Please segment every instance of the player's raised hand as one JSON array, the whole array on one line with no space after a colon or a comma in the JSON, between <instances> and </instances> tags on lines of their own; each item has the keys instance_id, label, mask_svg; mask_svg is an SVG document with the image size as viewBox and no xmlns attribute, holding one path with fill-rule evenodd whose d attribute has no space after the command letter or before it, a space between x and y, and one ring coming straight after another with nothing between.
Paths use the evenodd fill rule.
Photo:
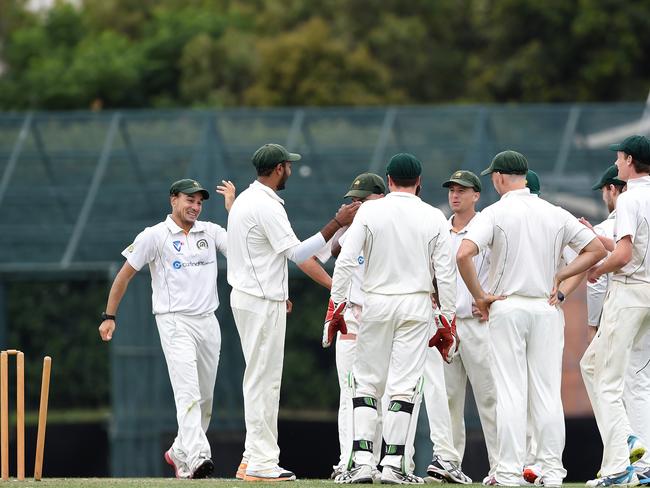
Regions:
<instances>
[{"instance_id":1,"label":"player's raised hand","mask_svg":"<svg viewBox=\"0 0 650 488\"><path fill-rule=\"evenodd\" d=\"M353 203L342 205L337 212L335 216L336 221L342 226L350 225L352 222L357 211L361 205L361 202L353 202Z\"/></svg>"},{"instance_id":2,"label":"player's raised hand","mask_svg":"<svg viewBox=\"0 0 650 488\"><path fill-rule=\"evenodd\" d=\"M224 205L228 213L235 199L236 193L236 188L234 184L229 180L222 180L222 185L216 185L216 192L224 196Z\"/></svg>"}]
</instances>

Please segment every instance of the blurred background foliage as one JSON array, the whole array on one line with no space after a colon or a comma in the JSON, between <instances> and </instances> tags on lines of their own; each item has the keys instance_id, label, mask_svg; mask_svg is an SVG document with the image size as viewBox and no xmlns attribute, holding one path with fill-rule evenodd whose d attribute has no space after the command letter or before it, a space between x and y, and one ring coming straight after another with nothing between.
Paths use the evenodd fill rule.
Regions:
<instances>
[{"instance_id":1,"label":"blurred background foliage","mask_svg":"<svg viewBox=\"0 0 650 488\"><path fill-rule=\"evenodd\" d=\"M0 110L162 107L431 104L435 103L492 102L624 101L645 99L650 81L650 66L645 55L650 49L650 2L639 0L546 0L324 0L313 2L298 0L83 0L75 4L59 1L50 10L28 11L26 0L3 0L0 4Z\"/></svg>"}]
</instances>

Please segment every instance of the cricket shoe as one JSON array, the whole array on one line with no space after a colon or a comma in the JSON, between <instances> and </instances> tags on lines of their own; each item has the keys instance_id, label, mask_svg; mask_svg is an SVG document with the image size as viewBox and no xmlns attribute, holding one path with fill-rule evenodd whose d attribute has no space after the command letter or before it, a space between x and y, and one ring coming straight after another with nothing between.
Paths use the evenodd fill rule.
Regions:
<instances>
[{"instance_id":1,"label":"cricket shoe","mask_svg":"<svg viewBox=\"0 0 650 488\"><path fill-rule=\"evenodd\" d=\"M369 465L360 465L343 472L335 479L335 483L342 484L372 484L374 479L374 473L375 469Z\"/></svg>"},{"instance_id":2,"label":"cricket shoe","mask_svg":"<svg viewBox=\"0 0 650 488\"><path fill-rule=\"evenodd\" d=\"M450 461L443 460L439 456L435 455L431 463L427 468L427 474L434 478L451 483L466 484L471 484L472 482L471 478L464 474L458 465Z\"/></svg>"},{"instance_id":3,"label":"cricket shoe","mask_svg":"<svg viewBox=\"0 0 650 488\"><path fill-rule=\"evenodd\" d=\"M634 435L630 435L627 440L629 451L629 458L631 465L639 460L646 454L647 450L646 446L643 443L638 437Z\"/></svg>"},{"instance_id":4,"label":"cricket shoe","mask_svg":"<svg viewBox=\"0 0 650 488\"><path fill-rule=\"evenodd\" d=\"M522 476L526 482L535 485L542 485L543 482L542 477L542 472L541 467L535 464L525 466L522 472Z\"/></svg>"},{"instance_id":5,"label":"cricket shoe","mask_svg":"<svg viewBox=\"0 0 650 488\"><path fill-rule=\"evenodd\" d=\"M639 480L633 466L628 466L624 472L608 476L600 477L586 482L586 486L591 488L606 487L631 486L635 486L639 484Z\"/></svg>"},{"instance_id":6,"label":"cricket shoe","mask_svg":"<svg viewBox=\"0 0 650 488\"><path fill-rule=\"evenodd\" d=\"M482 484L484 486L502 486L502 484L497 481L495 475L488 475L483 479Z\"/></svg>"},{"instance_id":7,"label":"cricket shoe","mask_svg":"<svg viewBox=\"0 0 650 488\"><path fill-rule=\"evenodd\" d=\"M333 465L332 468L333 470L330 476L330 479L334 480L345 471L344 466L338 465Z\"/></svg>"},{"instance_id":8,"label":"cricket shoe","mask_svg":"<svg viewBox=\"0 0 650 488\"><path fill-rule=\"evenodd\" d=\"M191 474L186 464L179 459L175 454L172 448L171 448L164 453L164 458L167 464L173 467L176 479L187 479L191 478Z\"/></svg>"},{"instance_id":9,"label":"cricket shoe","mask_svg":"<svg viewBox=\"0 0 650 488\"><path fill-rule=\"evenodd\" d=\"M246 472L247 466L247 460L244 459L243 458L238 466L235 476L236 479L243 480Z\"/></svg>"},{"instance_id":10,"label":"cricket shoe","mask_svg":"<svg viewBox=\"0 0 650 488\"><path fill-rule=\"evenodd\" d=\"M213 461L209 458L199 458L197 461L196 466L193 470L191 476L192 479L202 479L209 478L212 473L214 469Z\"/></svg>"},{"instance_id":11,"label":"cricket shoe","mask_svg":"<svg viewBox=\"0 0 650 488\"><path fill-rule=\"evenodd\" d=\"M639 483L639 485L643 485L650 486L650 466L635 466L635 470Z\"/></svg>"},{"instance_id":12,"label":"cricket shoe","mask_svg":"<svg viewBox=\"0 0 650 488\"><path fill-rule=\"evenodd\" d=\"M404 473L399 469L388 465L383 467L381 478L381 484L424 484L424 479L413 474Z\"/></svg>"},{"instance_id":13,"label":"cricket shoe","mask_svg":"<svg viewBox=\"0 0 650 488\"><path fill-rule=\"evenodd\" d=\"M296 477L294 473L278 466L268 469L255 471L248 469L245 471L244 481L252 482L256 481L269 482L295 481Z\"/></svg>"}]
</instances>

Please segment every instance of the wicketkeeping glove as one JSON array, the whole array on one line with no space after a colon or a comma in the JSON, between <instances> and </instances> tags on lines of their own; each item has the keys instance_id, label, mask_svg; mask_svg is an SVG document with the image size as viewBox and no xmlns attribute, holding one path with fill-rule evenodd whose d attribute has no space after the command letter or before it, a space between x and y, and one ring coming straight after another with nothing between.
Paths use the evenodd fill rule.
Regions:
<instances>
[{"instance_id":1,"label":"wicketkeeping glove","mask_svg":"<svg viewBox=\"0 0 650 488\"><path fill-rule=\"evenodd\" d=\"M324 324L322 342L323 349L330 347L336 335L337 331L339 331L343 334L347 334L347 326L343 316L343 313L346 307L347 302L344 301L336 305L330 297Z\"/></svg>"},{"instance_id":2,"label":"wicketkeeping glove","mask_svg":"<svg viewBox=\"0 0 650 488\"><path fill-rule=\"evenodd\" d=\"M434 336L429 341L429 347L436 347L439 351L444 361L450 364L458 351L459 341L456 330L456 318L454 314L451 324L444 315L441 314L435 318L438 328Z\"/></svg>"}]
</instances>

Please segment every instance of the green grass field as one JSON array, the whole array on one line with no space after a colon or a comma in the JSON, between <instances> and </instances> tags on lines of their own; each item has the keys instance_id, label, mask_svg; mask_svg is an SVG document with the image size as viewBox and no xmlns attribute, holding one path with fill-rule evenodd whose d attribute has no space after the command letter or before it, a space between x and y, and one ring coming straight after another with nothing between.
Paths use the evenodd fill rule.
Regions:
<instances>
[{"instance_id":1,"label":"green grass field","mask_svg":"<svg viewBox=\"0 0 650 488\"><path fill-rule=\"evenodd\" d=\"M245 483L231 479L182 480L157 478L60 478L58 479L45 479L40 482L28 481L24 482L48 488L61 488L65 487L76 488L152 488L187 485L198 486L217 486L221 488L231 487L236 488L241 488ZM340 486L329 480L299 480L293 483L289 482L280 484L282 486L301 488L326 488ZM260 488L273 486L277 488L279 483L254 483L249 486ZM584 483L567 483L562 486L569 488L584 488ZM466 487L481 487L481 484L473 484ZM437 483L430 486L438 486Z\"/></svg>"}]
</instances>

